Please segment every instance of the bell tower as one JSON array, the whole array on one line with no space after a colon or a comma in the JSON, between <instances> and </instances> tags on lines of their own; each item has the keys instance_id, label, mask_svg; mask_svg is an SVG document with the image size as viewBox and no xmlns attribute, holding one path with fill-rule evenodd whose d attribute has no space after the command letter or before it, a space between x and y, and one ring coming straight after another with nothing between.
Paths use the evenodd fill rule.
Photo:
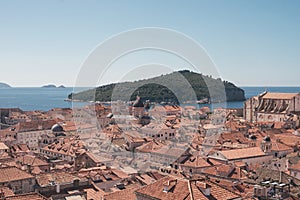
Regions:
<instances>
[{"instance_id":1,"label":"bell tower","mask_svg":"<svg viewBox=\"0 0 300 200\"><path fill-rule=\"evenodd\" d=\"M261 148L263 152L267 153L271 153L272 145L271 138L268 136L266 136L261 143Z\"/></svg>"}]
</instances>

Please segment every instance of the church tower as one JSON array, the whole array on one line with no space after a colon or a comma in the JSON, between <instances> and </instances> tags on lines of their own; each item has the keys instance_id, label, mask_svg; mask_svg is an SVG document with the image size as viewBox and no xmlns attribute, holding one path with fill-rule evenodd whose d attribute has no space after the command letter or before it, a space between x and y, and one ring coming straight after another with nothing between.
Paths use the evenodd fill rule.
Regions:
<instances>
[{"instance_id":1,"label":"church tower","mask_svg":"<svg viewBox=\"0 0 300 200\"><path fill-rule=\"evenodd\" d=\"M144 105L140 97L138 95L135 101L132 106L132 110L133 114L136 118L141 118L144 114Z\"/></svg>"},{"instance_id":2,"label":"church tower","mask_svg":"<svg viewBox=\"0 0 300 200\"><path fill-rule=\"evenodd\" d=\"M266 136L261 143L261 148L263 152L267 153L271 153L272 145L271 138L268 136Z\"/></svg>"}]
</instances>

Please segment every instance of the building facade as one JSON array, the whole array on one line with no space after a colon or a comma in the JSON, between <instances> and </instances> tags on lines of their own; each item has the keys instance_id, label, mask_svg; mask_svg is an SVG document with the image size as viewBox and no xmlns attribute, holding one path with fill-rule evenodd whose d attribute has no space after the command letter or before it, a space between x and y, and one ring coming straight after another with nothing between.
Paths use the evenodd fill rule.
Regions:
<instances>
[{"instance_id":1,"label":"building facade","mask_svg":"<svg viewBox=\"0 0 300 200\"><path fill-rule=\"evenodd\" d=\"M265 92L249 99L244 103L244 116L247 121L252 122L285 122L290 120L295 121L297 127L299 125L299 121L298 117L300 112L300 93L275 93Z\"/></svg>"}]
</instances>

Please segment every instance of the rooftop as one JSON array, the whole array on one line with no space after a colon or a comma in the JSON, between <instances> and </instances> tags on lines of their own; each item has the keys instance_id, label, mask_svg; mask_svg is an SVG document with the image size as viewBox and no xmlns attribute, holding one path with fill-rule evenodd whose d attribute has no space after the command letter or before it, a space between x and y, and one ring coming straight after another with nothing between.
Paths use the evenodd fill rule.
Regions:
<instances>
[{"instance_id":1,"label":"rooftop","mask_svg":"<svg viewBox=\"0 0 300 200\"><path fill-rule=\"evenodd\" d=\"M238 149L228 150L220 151L216 152L217 156L219 154L223 155L226 159L230 160L234 160L246 158L255 157L265 156L265 154L261 149L260 147L251 147L253 148L248 148Z\"/></svg>"},{"instance_id":2,"label":"rooftop","mask_svg":"<svg viewBox=\"0 0 300 200\"><path fill-rule=\"evenodd\" d=\"M199 199L203 200L208 199L220 199L224 200L235 199L239 198L240 196L212 182L203 179L195 180L178 179L170 177L166 177L161 179L156 182L149 185L141 188L136 191L136 194L154 198L155 199L167 200L172 199ZM207 189L210 191L208 196L205 190Z\"/></svg>"},{"instance_id":3,"label":"rooftop","mask_svg":"<svg viewBox=\"0 0 300 200\"><path fill-rule=\"evenodd\" d=\"M11 196L5 198L5 200L47 200L47 198L37 193L29 193L27 194L23 194Z\"/></svg>"},{"instance_id":4,"label":"rooftop","mask_svg":"<svg viewBox=\"0 0 300 200\"><path fill-rule=\"evenodd\" d=\"M37 183L42 187L45 187L50 186L53 184L60 184L60 185L68 183L74 183L72 182L76 180L80 180L83 179L79 177L66 172L50 172L52 173L47 173L41 174L36 176Z\"/></svg>"},{"instance_id":5,"label":"rooftop","mask_svg":"<svg viewBox=\"0 0 300 200\"><path fill-rule=\"evenodd\" d=\"M126 189L119 191L118 191L104 195L104 199L102 200L125 200L136 199L135 193L134 193L136 189L137 188L129 188L131 189Z\"/></svg>"},{"instance_id":6,"label":"rooftop","mask_svg":"<svg viewBox=\"0 0 300 200\"><path fill-rule=\"evenodd\" d=\"M34 178L32 175L19 169L15 167L3 167L5 168L0 168L0 183L2 183L21 180L27 179Z\"/></svg>"},{"instance_id":7,"label":"rooftop","mask_svg":"<svg viewBox=\"0 0 300 200\"><path fill-rule=\"evenodd\" d=\"M298 95L298 93L273 93L267 92L263 97L263 99L287 99L285 100L291 99Z\"/></svg>"}]
</instances>

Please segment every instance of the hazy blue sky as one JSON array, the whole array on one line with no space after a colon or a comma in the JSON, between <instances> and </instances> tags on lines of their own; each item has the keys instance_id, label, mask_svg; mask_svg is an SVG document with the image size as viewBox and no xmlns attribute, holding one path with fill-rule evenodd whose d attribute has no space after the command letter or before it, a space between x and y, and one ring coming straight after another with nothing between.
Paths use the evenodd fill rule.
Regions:
<instances>
[{"instance_id":1,"label":"hazy blue sky","mask_svg":"<svg viewBox=\"0 0 300 200\"><path fill-rule=\"evenodd\" d=\"M300 86L300 0L229 0L185 1L137 0L77 1L73 0L65 1L50 0L46 1L18 0L0 0L0 82L5 82L15 86L38 86L50 83L73 86L81 65L90 52L100 43L109 37L122 31L135 28L148 27L160 27L173 29L183 33L193 38L205 48L216 64L222 78L231 81L240 86L249 85L267 86L272 85ZM119 73L127 73L128 69L124 66L119 68ZM116 81L111 73L111 81ZM171 63L176 66L175 59Z\"/></svg>"}]
</instances>

